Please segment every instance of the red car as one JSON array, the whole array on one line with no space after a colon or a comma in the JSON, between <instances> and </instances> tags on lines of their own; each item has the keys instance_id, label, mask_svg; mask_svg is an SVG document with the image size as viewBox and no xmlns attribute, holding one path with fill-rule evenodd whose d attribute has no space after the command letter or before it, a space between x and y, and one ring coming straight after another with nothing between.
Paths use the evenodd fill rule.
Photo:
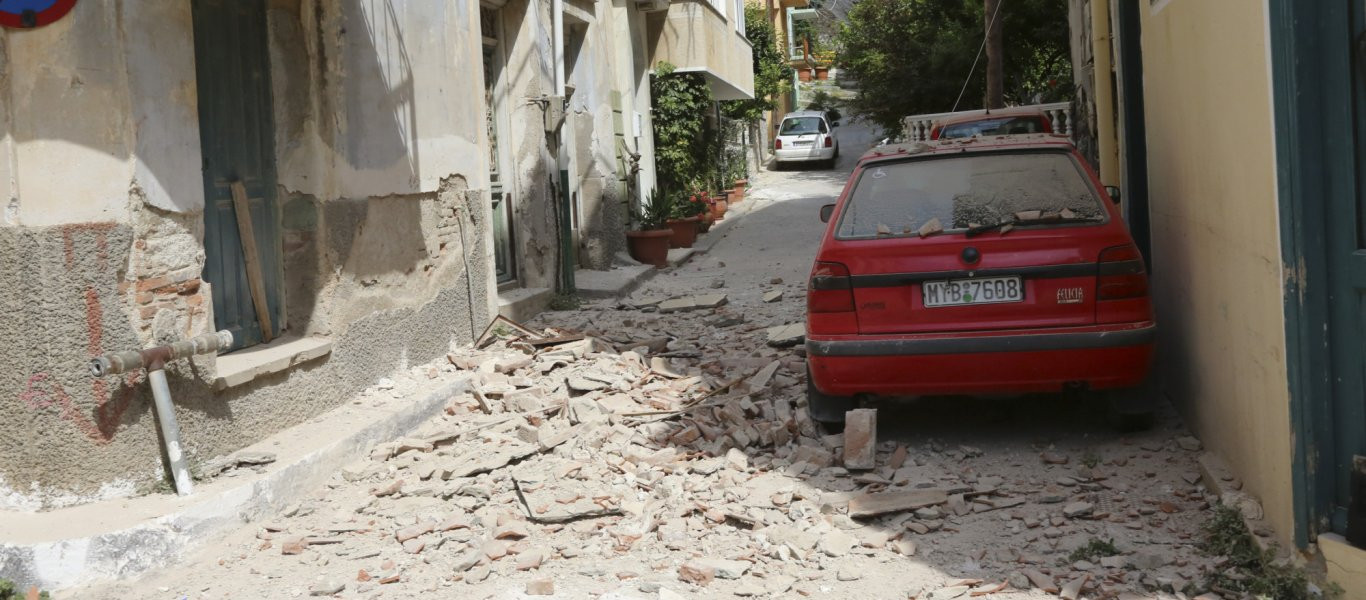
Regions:
<instances>
[{"instance_id":1,"label":"red car","mask_svg":"<svg viewBox=\"0 0 1366 600\"><path fill-rule=\"evenodd\" d=\"M1151 418L1151 406L1141 389L1151 365L1156 328L1144 262L1108 192L1065 137L1038 135L886 146L863 155L836 203L822 207L822 219L828 223L809 280L807 315L808 397L811 416L821 422L840 422L861 396L982 395L1075 391L1109 391L1128 427L1143 427Z\"/></svg>"},{"instance_id":2,"label":"red car","mask_svg":"<svg viewBox=\"0 0 1366 600\"><path fill-rule=\"evenodd\" d=\"M1006 108L948 118L934 125L930 133L930 140L966 138L977 136L986 137L998 135L1027 135L1053 132L1051 120L1047 115L1035 108Z\"/></svg>"}]
</instances>

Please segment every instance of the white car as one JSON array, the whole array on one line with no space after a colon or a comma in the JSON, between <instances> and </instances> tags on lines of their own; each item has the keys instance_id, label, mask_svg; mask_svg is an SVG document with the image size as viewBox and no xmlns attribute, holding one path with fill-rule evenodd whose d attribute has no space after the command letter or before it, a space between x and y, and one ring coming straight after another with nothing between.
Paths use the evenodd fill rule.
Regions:
<instances>
[{"instance_id":1,"label":"white car","mask_svg":"<svg viewBox=\"0 0 1366 600\"><path fill-rule=\"evenodd\" d=\"M800 111L787 114L780 126L774 142L775 168L791 163L820 163L826 168L833 168L839 155L839 143L832 131L839 123L830 121L825 113L814 111Z\"/></svg>"}]
</instances>

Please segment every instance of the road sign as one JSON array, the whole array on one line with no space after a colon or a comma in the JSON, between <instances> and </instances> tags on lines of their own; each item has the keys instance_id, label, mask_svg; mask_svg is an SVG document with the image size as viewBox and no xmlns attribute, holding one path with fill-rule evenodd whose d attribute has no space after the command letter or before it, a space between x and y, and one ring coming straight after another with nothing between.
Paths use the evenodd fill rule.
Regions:
<instances>
[{"instance_id":1,"label":"road sign","mask_svg":"<svg viewBox=\"0 0 1366 600\"><path fill-rule=\"evenodd\" d=\"M0 0L0 26L11 28L27 29L45 26L58 20L67 14L74 6L77 0Z\"/></svg>"}]
</instances>

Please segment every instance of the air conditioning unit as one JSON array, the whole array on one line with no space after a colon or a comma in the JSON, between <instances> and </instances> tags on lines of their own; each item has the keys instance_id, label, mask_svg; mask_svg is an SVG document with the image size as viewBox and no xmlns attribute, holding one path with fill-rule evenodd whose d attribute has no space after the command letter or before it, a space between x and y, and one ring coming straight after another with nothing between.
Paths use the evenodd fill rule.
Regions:
<instances>
[{"instance_id":1,"label":"air conditioning unit","mask_svg":"<svg viewBox=\"0 0 1366 600\"><path fill-rule=\"evenodd\" d=\"M635 0L635 5L638 11L643 12L654 12L667 10L669 6L669 0Z\"/></svg>"}]
</instances>

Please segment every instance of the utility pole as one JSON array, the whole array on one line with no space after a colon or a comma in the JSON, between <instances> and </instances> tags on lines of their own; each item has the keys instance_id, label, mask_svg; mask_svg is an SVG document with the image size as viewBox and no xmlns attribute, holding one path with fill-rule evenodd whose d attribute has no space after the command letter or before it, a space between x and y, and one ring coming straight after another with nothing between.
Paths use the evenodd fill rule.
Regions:
<instances>
[{"instance_id":1,"label":"utility pole","mask_svg":"<svg viewBox=\"0 0 1366 600\"><path fill-rule=\"evenodd\" d=\"M987 109L998 109L1004 107L1003 75L1003 18L1000 14L1000 4L1005 0L984 0L986 36L986 77L987 81L985 103Z\"/></svg>"}]
</instances>

